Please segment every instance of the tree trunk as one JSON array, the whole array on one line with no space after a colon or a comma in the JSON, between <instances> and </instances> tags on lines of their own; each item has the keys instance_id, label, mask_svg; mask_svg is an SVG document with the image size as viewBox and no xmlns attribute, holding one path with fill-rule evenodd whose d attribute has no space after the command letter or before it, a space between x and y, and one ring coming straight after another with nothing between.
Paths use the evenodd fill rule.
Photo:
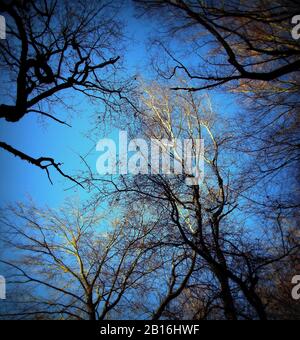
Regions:
<instances>
[{"instance_id":1,"label":"tree trunk","mask_svg":"<svg viewBox=\"0 0 300 340\"><path fill-rule=\"evenodd\" d=\"M92 294L89 294L87 298L87 309L90 322L91 321L96 321L96 313L95 306L94 306Z\"/></svg>"},{"instance_id":2,"label":"tree trunk","mask_svg":"<svg viewBox=\"0 0 300 340\"><path fill-rule=\"evenodd\" d=\"M231 292L230 285L228 278L218 270L215 270L215 273L220 283L221 289L221 295L224 305L224 313L227 320L231 320L233 321L238 319L237 316L237 312L234 304L234 300Z\"/></svg>"}]
</instances>

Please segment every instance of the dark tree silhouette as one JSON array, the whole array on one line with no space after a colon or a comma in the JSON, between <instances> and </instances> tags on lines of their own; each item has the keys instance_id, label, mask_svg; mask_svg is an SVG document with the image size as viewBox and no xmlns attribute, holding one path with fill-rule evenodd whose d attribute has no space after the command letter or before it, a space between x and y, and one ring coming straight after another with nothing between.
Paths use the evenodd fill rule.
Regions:
<instances>
[{"instance_id":1,"label":"dark tree silhouette","mask_svg":"<svg viewBox=\"0 0 300 340\"><path fill-rule=\"evenodd\" d=\"M211 88L231 82L244 80L271 81L300 70L300 52L299 45L291 36L292 27L291 23L292 19L299 12L298 5L293 1L286 0L276 1L254 1L244 4L239 1L220 2L211 0L207 1L183 1L179 0L153 1L134 0L146 11L153 12L161 16L161 11L164 12L169 24L169 28L174 31L184 31L188 36L190 27L195 27L205 31L212 39L206 43L219 51L217 57L212 60L212 55L208 58L203 55L208 68L192 71L184 63L171 56L176 65L168 78L172 78L178 70L183 70L189 78L203 83L198 87L175 87L176 90L182 88L191 91L197 91ZM191 36L191 41L198 39Z\"/></svg>"},{"instance_id":2,"label":"dark tree silhouette","mask_svg":"<svg viewBox=\"0 0 300 340\"><path fill-rule=\"evenodd\" d=\"M78 93L112 104L115 98L121 96L122 90L121 85L112 79L120 57L116 53L116 49L122 38L120 25L115 14L119 6L118 2L114 4L108 1L67 1L45 0L33 1L29 0L21 1L1 1L0 10L6 18L7 24L7 40L1 40L0 51L0 63L2 70L2 81L7 84L4 88L4 93L0 105L0 118L12 123L18 122L30 113L38 114L62 124L69 125L53 113L55 106L55 102L66 102L71 93ZM49 177L49 168L53 167L62 175L76 182L73 178L65 174L60 168L61 164L56 162L50 157L32 157L2 141L0 147L14 155L46 171Z\"/></svg>"}]
</instances>

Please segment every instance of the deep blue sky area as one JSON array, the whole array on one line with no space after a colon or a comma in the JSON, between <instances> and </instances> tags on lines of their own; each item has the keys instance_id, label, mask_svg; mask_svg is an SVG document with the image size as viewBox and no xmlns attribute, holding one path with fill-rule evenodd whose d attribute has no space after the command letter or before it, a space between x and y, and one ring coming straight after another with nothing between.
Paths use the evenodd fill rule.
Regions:
<instances>
[{"instance_id":1,"label":"deep blue sky area","mask_svg":"<svg viewBox=\"0 0 300 340\"><path fill-rule=\"evenodd\" d=\"M48 156L63 164L62 169L69 174L75 174L83 166L80 161L79 155L84 155L94 148L90 158L90 166L95 169L97 156L96 147L85 135L93 126L92 113L96 108L91 106L87 99L76 110L81 114L71 112L73 118L66 121L71 124L72 128L62 125L48 119L42 121L35 113L29 114L18 123L10 123L0 120L0 132L1 140L9 144L33 157ZM86 194L82 189L66 190L73 184L65 180L53 170L51 170L52 186L50 183L45 172L23 161L0 149L1 174L0 179L1 205L30 198L40 205L46 204L53 207L59 206L67 197L75 195L83 198ZM123 20L126 25L126 34L129 38L126 54L122 56L125 67L129 76L134 75L143 69L146 64L147 54L146 44L151 30L151 24L144 19L135 19L133 9L126 1L122 12ZM74 105L74 98L70 98L69 103ZM99 139L104 137L103 132L99 132ZM58 117L65 117L65 111ZM101 110L101 102L98 107ZM2 81L4 81L2 72ZM5 102L5 98L1 100Z\"/></svg>"}]
</instances>

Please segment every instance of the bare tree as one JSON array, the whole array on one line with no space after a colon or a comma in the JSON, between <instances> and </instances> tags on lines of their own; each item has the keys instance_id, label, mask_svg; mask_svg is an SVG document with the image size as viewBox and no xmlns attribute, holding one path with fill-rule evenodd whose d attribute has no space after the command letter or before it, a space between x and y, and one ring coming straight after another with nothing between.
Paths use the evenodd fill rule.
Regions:
<instances>
[{"instance_id":1,"label":"bare tree","mask_svg":"<svg viewBox=\"0 0 300 340\"><path fill-rule=\"evenodd\" d=\"M224 2L214 1L138 1L137 4L144 12L153 14L161 23L162 16L168 29L166 39L160 36L155 37L156 44L168 59L168 62L156 62L160 76L168 81L168 85L176 90L199 91L209 89L221 89L230 93L234 92L241 102L243 108L238 116L239 141L236 146L253 157L252 172L256 172L257 182L266 179L262 186L267 186L268 181L277 187L280 194L272 197L269 206L287 209L298 207L299 195L299 175L296 170L299 166L299 74L300 68L299 45L292 35L292 18L298 14L298 6L294 1L284 0L273 1L261 0L244 3L237 1ZM171 34L184 45L176 50L188 50L187 54L172 51ZM176 74L184 74L187 80L184 84L178 84ZM284 187L271 180L276 177L277 182L287 182L292 177L296 179ZM260 201L268 201L269 193ZM297 186L296 192L291 189Z\"/></svg>"},{"instance_id":2,"label":"bare tree","mask_svg":"<svg viewBox=\"0 0 300 340\"><path fill-rule=\"evenodd\" d=\"M210 1L150 1L136 0L135 2L145 10L158 14L164 13L168 20L168 25L173 32L184 31L188 36L191 32L191 28L195 27L206 32L212 39L206 41L212 48L216 48L219 53L213 60L203 57L208 69L198 69L195 73L173 56L175 65L170 77L174 77L178 70L183 70L191 80L202 81L203 85L196 87L182 87L191 91L212 88L229 82L247 80L272 81L286 75L300 70L299 49L297 41L293 40L291 33L292 29L291 23L292 19L298 12L298 6L292 1L287 0L271 1L259 0L244 4L238 1L224 2ZM197 43L199 35L190 35L190 41Z\"/></svg>"},{"instance_id":3,"label":"bare tree","mask_svg":"<svg viewBox=\"0 0 300 340\"><path fill-rule=\"evenodd\" d=\"M185 183L191 175L185 171L184 164L182 176L171 172L170 176L161 174L143 175L126 178L107 180L108 190L120 200L145 202L150 202L164 218L166 222L163 233L172 233L176 240L180 240L197 254L202 267L207 268L198 278L198 288L204 282L203 277L208 272L211 276L211 295L207 301L215 307L219 298L219 309L223 310L226 319L234 320L239 318L264 319L268 317L267 306L260 293L260 286L263 282L264 273L271 264L278 262L299 250L298 245L287 244L283 247L279 239L288 232L285 226L279 232L273 219L266 227L264 219L260 219L255 233L263 235L259 241L251 231L252 215L246 195L249 183L241 178L239 171L247 161L229 147L234 139L230 125L220 123L212 107L209 97L170 91L157 85L145 88L145 95L141 99L143 105L143 114L139 115L140 123L139 131L143 131L143 136L148 138L167 139L172 143L177 140L191 139L196 146L196 139L205 138L205 159L206 165L204 182L197 185L190 186ZM177 161L176 147L170 149L170 157ZM266 233L267 228L273 232L272 236ZM215 287L219 287L217 295Z\"/></svg>"},{"instance_id":4,"label":"bare tree","mask_svg":"<svg viewBox=\"0 0 300 340\"><path fill-rule=\"evenodd\" d=\"M29 0L21 1L1 1L0 9L6 17L7 27L7 40L1 40L0 57L3 94L0 107L0 118L12 123L18 122L31 113L68 125L57 111L62 108L56 104L65 104L64 111L69 103L68 98L73 94L80 94L94 100L98 100L107 104L107 108L112 107L123 94L124 84L116 81L115 75L120 58L116 51L122 42L121 24L118 20L117 12L120 5L117 1L114 5L111 1L65 1L47 0L33 1ZM46 171L50 180L49 169L52 167L65 177L76 182L76 180L65 174L61 169L61 164L50 157L32 157L1 140L0 147L15 156Z\"/></svg>"},{"instance_id":5,"label":"bare tree","mask_svg":"<svg viewBox=\"0 0 300 340\"><path fill-rule=\"evenodd\" d=\"M1 256L1 263L5 270L10 291L6 306L2 304L1 318L50 318L104 320L110 315L117 315L118 308L137 288L143 278L156 270L161 265L152 260L155 247L150 244L150 231L155 227L151 224L148 226L140 224L132 226L129 231L129 222L126 218L122 220L109 223L107 219L97 213L97 206L92 205L88 208L80 207L73 203L69 203L57 212L51 209L39 209L33 205L27 206L20 204L16 207L1 213L1 240L3 248L7 250L6 255ZM25 294L20 298L13 293L23 290ZM129 309L131 304L124 303Z\"/></svg>"}]
</instances>

